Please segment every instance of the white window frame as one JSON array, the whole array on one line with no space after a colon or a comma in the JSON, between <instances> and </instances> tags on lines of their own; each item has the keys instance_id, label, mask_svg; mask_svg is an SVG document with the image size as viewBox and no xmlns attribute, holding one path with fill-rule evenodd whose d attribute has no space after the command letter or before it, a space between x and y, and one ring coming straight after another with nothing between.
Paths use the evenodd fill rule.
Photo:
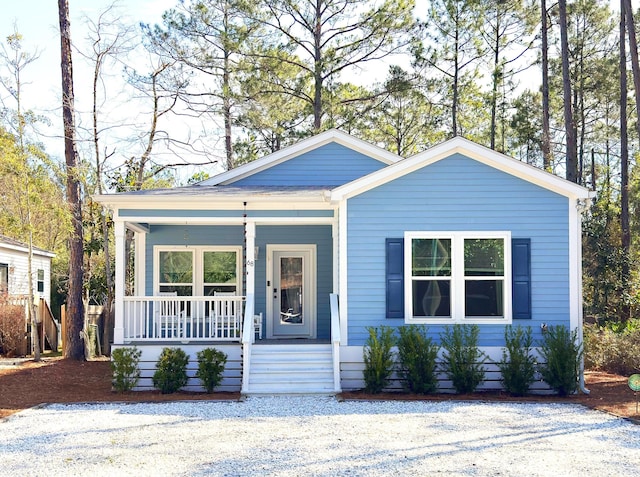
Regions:
<instances>
[{"instance_id":1,"label":"white window frame","mask_svg":"<svg viewBox=\"0 0 640 477\"><path fill-rule=\"evenodd\" d=\"M154 295L158 295L160 287L159 276L160 252L177 251L187 251L192 252L192 263L193 271L191 284L171 284L176 286L180 286L184 285L192 287L192 296L204 296L204 272L203 268L204 262L204 252L227 252L231 251L236 253L236 258L237 296L242 296L243 292L242 267L242 246L167 246L164 245L160 246L154 246L154 260L153 269L154 271L153 284Z\"/></svg>"},{"instance_id":2,"label":"white window frame","mask_svg":"<svg viewBox=\"0 0 640 477\"><path fill-rule=\"evenodd\" d=\"M404 265L405 323L410 324L512 324L512 286L511 231L488 231L484 232L450 231L437 232L415 231L407 231L404 235ZM500 239L504 240L503 316L499 317L465 316L465 284L464 261L464 239ZM451 311L451 317L413 317L412 239L447 239L451 240L451 275L450 279ZM495 279L495 277L473 277L473 279ZM436 279L441 278L446 279L445 277L432 277Z\"/></svg>"}]
</instances>

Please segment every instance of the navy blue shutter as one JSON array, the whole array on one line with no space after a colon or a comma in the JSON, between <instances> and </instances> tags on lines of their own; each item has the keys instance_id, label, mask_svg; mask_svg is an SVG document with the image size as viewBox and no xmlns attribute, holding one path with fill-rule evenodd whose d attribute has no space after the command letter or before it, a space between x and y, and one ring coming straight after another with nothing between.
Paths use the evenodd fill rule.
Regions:
<instances>
[{"instance_id":1,"label":"navy blue shutter","mask_svg":"<svg viewBox=\"0 0 640 477\"><path fill-rule=\"evenodd\" d=\"M526 239L514 238L512 241L512 296L513 319L532 319L531 306L531 239Z\"/></svg>"},{"instance_id":2,"label":"navy blue shutter","mask_svg":"<svg viewBox=\"0 0 640 477\"><path fill-rule=\"evenodd\" d=\"M404 318L404 238L386 238L386 318Z\"/></svg>"}]
</instances>

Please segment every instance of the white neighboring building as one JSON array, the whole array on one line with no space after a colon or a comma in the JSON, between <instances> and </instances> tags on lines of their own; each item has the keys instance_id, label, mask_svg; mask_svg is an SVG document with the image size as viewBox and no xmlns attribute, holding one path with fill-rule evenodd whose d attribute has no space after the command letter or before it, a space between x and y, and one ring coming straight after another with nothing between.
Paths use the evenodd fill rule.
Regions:
<instances>
[{"instance_id":1,"label":"white neighboring building","mask_svg":"<svg viewBox=\"0 0 640 477\"><path fill-rule=\"evenodd\" d=\"M28 245L0 234L0 293L7 293L11 295L28 295ZM36 298L44 298L49 306L51 305L50 299L51 295L51 261L56 254L33 246L33 258L32 265L34 294Z\"/></svg>"}]
</instances>

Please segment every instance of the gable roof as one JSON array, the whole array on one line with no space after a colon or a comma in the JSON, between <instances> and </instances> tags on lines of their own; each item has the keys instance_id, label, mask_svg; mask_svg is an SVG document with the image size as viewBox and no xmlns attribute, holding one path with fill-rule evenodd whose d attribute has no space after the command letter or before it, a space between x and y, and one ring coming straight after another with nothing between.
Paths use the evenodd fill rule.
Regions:
<instances>
[{"instance_id":1,"label":"gable roof","mask_svg":"<svg viewBox=\"0 0 640 477\"><path fill-rule=\"evenodd\" d=\"M586 199L592 197L594 193L586 188L540 169L461 137L455 137L418 154L391 165L387 167L334 189L331 194L332 200L339 200L351 198L362 193L456 154L460 154L499 170L517 177L564 196L577 199Z\"/></svg>"},{"instance_id":2,"label":"gable roof","mask_svg":"<svg viewBox=\"0 0 640 477\"><path fill-rule=\"evenodd\" d=\"M344 146L350 149L361 153L381 162L386 165L393 164L402 160L402 157L336 129L330 129L273 153L200 182L201 185L226 185L292 159L313 150L333 142Z\"/></svg>"},{"instance_id":3,"label":"gable roof","mask_svg":"<svg viewBox=\"0 0 640 477\"><path fill-rule=\"evenodd\" d=\"M9 237L0 234L0 249L12 250L27 253L28 251L28 244L19 241ZM33 246L33 253L39 255L47 257L54 257L55 253Z\"/></svg>"}]
</instances>

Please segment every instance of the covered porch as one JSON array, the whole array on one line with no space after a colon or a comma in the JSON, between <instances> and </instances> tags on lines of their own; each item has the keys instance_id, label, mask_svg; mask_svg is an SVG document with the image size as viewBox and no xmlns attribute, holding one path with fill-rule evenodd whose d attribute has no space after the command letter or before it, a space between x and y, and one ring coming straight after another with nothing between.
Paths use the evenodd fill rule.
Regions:
<instances>
[{"instance_id":1,"label":"covered porch","mask_svg":"<svg viewBox=\"0 0 640 477\"><path fill-rule=\"evenodd\" d=\"M245 219L243 223L193 223L173 224L164 219L162 223L148 223L116 221L115 320L114 345L149 342L240 341L245 318L254 326L255 339L330 339L330 314L329 295L337 290L336 239L336 225L326 219L282 221L276 223ZM126 252L129 248L134 259L132 267Z\"/></svg>"}]
</instances>

